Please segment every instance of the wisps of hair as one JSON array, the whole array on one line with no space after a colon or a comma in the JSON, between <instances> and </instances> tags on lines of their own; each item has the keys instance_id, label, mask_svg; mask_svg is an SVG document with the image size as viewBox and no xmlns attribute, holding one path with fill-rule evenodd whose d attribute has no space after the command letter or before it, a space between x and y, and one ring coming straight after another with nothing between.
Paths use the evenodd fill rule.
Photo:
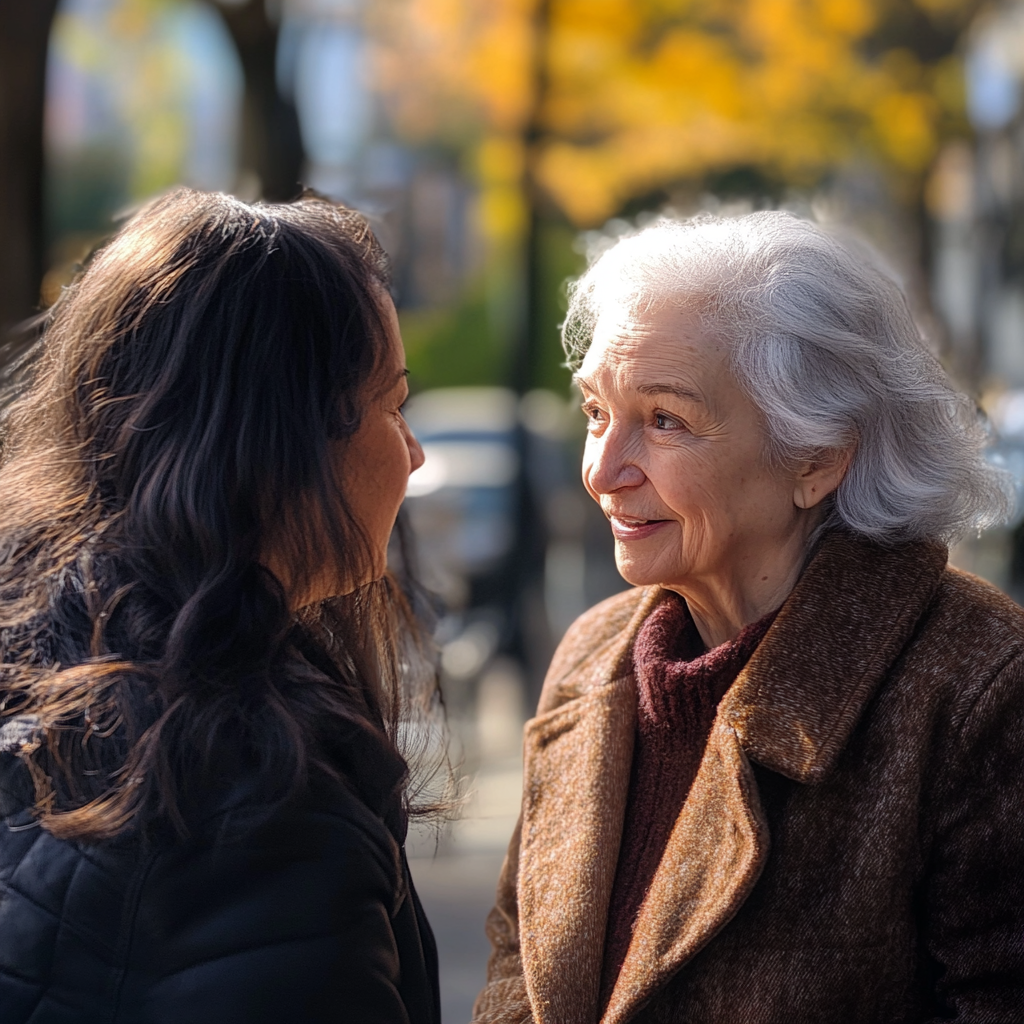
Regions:
<instances>
[{"instance_id":1,"label":"wisps of hair","mask_svg":"<svg viewBox=\"0 0 1024 1024\"><path fill-rule=\"evenodd\" d=\"M825 451L855 449L850 469L835 495L826 528L842 526L886 544L919 538L949 542L1004 520L1012 508L1012 481L983 458L989 434L974 402L954 387L921 336L899 284L865 243L841 240L812 222L781 212L761 212L731 219L706 215L687 220L661 219L605 249L571 288L562 341L571 367L579 367L602 317L630 319L670 303L696 315L703 330L729 341L735 377L764 417L768 457L784 464L811 460Z\"/></svg>"}]
</instances>

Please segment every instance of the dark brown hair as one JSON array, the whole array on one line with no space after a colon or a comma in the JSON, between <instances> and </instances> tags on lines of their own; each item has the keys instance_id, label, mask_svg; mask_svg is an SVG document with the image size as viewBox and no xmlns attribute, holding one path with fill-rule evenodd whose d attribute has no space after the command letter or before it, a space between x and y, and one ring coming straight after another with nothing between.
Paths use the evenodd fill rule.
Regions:
<instances>
[{"instance_id":1,"label":"dark brown hair","mask_svg":"<svg viewBox=\"0 0 1024 1024\"><path fill-rule=\"evenodd\" d=\"M147 205L94 257L78 282L67 289L48 317L29 386L10 409L0 482L0 626L3 714L33 714L41 725L39 739L22 750L36 783L37 810L44 826L59 837L106 838L146 821L165 820L186 831L189 810L229 763L245 773L255 802L266 808L298 791L313 772L360 777L361 765L340 737L372 734L393 756L400 787L404 765L391 742L401 715L400 646L415 641L404 603L389 578L293 615L281 583L260 561L269 547L291 569L297 590L327 563L360 573L371 555L344 499L344 452L384 356L386 332L380 300L388 281L387 260L363 217L311 195L289 205L248 205L232 198L180 189ZM361 780L372 790L381 772L367 770Z\"/></svg>"}]
</instances>

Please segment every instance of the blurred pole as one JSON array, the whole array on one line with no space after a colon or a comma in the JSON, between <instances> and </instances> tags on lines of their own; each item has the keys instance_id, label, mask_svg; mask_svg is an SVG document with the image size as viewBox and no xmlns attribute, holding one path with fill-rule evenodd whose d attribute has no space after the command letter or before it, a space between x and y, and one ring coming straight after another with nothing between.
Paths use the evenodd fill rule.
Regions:
<instances>
[{"instance_id":1,"label":"blurred pole","mask_svg":"<svg viewBox=\"0 0 1024 1024\"><path fill-rule=\"evenodd\" d=\"M545 131L543 117L549 82L548 54L552 0L537 0L533 15L531 61L531 100L523 132L524 164L522 191L527 210L526 231L522 251L523 310L514 339L511 363L510 385L521 398L534 386L543 334L542 316L544 279L543 238L544 198L536 171ZM511 652L525 665L529 690L526 703L533 709L551 652L551 640L544 611L544 564L547 541L541 497L532 493L528 463L531 456L531 441L520 417L516 438L519 457L518 498L516 516L516 535L507 575L507 589L512 632Z\"/></svg>"},{"instance_id":2,"label":"blurred pole","mask_svg":"<svg viewBox=\"0 0 1024 1024\"><path fill-rule=\"evenodd\" d=\"M44 204L43 189L44 159L44 115L47 48L57 0L0 0L0 229L4 235L0 251L0 336L37 309L44 266Z\"/></svg>"},{"instance_id":3,"label":"blurred pole","mask_svg":"<svg viewBox=\"0 0 1024 1024\"><path fill-rule=\"evenodd\" d=\"M940 69L961 58L969 27L979 11L988 5L985 0L962 0L940 7L910 0L889 0L878 6L878 19L872 32L863 45L872 54L908 52L921 68ZM923 307L934 309L934 302L930 303L928 282L934 280L938 246L938 233L926 205L926 183L934 173L937 151L929 165L914 173L907 173L899 195L907 260L906 267L915 277L906 283L913 295L921 301ZM962 354L958 368L964 386L976 391L980 384L980 353ZM940 130L956 136L962 132L969 136L969 127L964 121L956 125L955 121L941 126Z\"/></svg>"},{"instance_id":4,"label":"blurred pole","mask_svg":"<svg viewBox=\"0 0 1024 1024\"><path fill-rule=\"evenodd\" d=\"M524 288L524 314L521 320L513 358L513 388L521 395L530 390L536 377L539 349L544 325L540 322L544 284L543 273L543 210L545 202L537 171L541 146L545 138L544 107L549 89L549 63L548 54L551 18L551 0L537 0L533 15L531 63L531 102L523 133L524 167L522 190L527 209L527 225L523 256Z\"/></svg>"},{"instance_id":5,"label":"blurred pole","mask_svg":"<svg viewBox=\"0 0 1024 1024\"><path fill-rule=\"evenodd\" d=\"M260 197L269 201L286 201L294 198L300 193L305 157L298 114L294 102L279 91L277 74L277 55L280 23L268 13L266 0L208 0L222 18L236 46L244 77L242 133L239 167L241 175L252 174L258 180Z\"/></svg>"}]
</instances>

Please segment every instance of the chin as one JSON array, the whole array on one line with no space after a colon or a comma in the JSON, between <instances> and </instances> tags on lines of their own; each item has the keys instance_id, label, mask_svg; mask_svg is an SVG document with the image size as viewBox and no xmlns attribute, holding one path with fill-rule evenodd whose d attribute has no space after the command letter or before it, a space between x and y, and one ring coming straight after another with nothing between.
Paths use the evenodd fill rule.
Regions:
<instances>
[{"instance_id":1,"label":"chin","mask_svg":"<svg viewBox=\"0 0 1024 1024\"><path fill-rule=\"evenodd\" d=\"M661 585L664 574L656 572L654 568L629 562L620 562L617 558L616 565L619 573L625 581L633 586Z\"/></svg>"}]
</instances>

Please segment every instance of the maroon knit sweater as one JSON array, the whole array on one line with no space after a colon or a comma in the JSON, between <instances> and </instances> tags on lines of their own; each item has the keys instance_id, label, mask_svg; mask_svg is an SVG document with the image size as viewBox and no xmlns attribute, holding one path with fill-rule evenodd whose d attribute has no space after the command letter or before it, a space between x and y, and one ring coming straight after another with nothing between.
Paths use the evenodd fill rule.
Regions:
<instances>
[{"instance_id":1,"label":"maroon knit sweater","mask_svg":"<svg viewBox=\"0 0 1024 1024\"><path fill-rule=\"evenodd\" d=\"M643 623L633 648L638 694L638 713L631 777L618 864L610 902L602 982L602 1005L606 1005L628 949L634 924L699 766L718 703L738 675L775 618L776 611L748 626L735 638L707 652L683 599L672 593Z\"/></svg>"}]
</instances>

